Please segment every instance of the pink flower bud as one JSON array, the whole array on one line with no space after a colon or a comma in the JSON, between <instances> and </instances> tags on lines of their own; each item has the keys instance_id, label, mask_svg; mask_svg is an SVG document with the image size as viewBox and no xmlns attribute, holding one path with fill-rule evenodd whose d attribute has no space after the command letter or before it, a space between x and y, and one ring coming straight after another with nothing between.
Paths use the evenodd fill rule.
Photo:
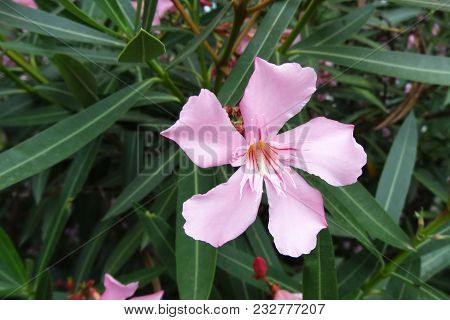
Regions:
<instances>
[{"instance_id":1,"label":"pink flower bud","mask_svg":"<svg viewBox=\"0 0 450 320\"><path fill-rule=\"evenodd\" d=\"M258 256L254 259L253 263L253 267L255 274L255 278L258 279L265 278L266 276L267 268L267 264L264 258Z\"/></svg>"}]
</instances>

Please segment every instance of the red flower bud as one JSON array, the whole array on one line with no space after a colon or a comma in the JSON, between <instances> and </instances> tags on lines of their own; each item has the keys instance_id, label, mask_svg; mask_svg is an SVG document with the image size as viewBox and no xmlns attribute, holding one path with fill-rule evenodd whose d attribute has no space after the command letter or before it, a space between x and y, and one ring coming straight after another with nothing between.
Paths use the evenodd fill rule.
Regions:
<instances>
[{"instance_id":1,"label":"red flower bud","mask_svg":"<svg viewBox=\"0 0 450 320\"><path fill-rule=\"evenodd\" d=\"M258 279L265 278L266 276L267 268L267 264L264 258L259 256L255 258L253 262L253 267L255 274L255 278Z\"/></svg>"},{"instance_id":2,"label":"red flower bud","mask_svg":"<svg viewBox=\"0 0 450 320\"><path fill-rule=\"evenodd\" d=\"M74 289L74 283L72 278L68 278L66 282L66 288L68 292L72 293Z\"/></svg>"}]
</instances>

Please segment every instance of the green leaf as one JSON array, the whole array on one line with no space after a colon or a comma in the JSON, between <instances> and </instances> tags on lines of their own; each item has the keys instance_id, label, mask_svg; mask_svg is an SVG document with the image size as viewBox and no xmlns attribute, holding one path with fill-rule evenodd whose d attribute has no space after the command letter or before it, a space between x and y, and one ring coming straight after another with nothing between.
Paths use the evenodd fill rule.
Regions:
<instances>
[{"instance_id":1,"label":"green leaf","mask_svg":"<svg viewBox=\"0 0 450 320\"><path fill-rule=\"evenodd\" d=\"M233 276L238 278L247 283L255 287L268 292L268 288L267 285L260 281L254 279L254 273L252 265L254 257L238 249L231 244L227 244L219 249L217 263L219 268ZM301 290L299 282L294 281L283 273L275 269L269 268L267 274L268 280L279 285L283 288L291 292L300 292Z\"/></svg>"},{"instance_id":2,"label":"green leaf","mask_svg":"<svg viewBox=\"0 0 450 320\"><path fill-rule=\"evenodd\" d=\"M328 60L337 64L362 71L388 76L396 77L402 79L425 83L445 85L450 85L450 58L405 52L400 52L390 51L351 46L320 46L312 48L305 48L296 50L291 53L303 57L305 56ZM291 58L291 60L296 60L296 58Z\"/></svg>"},{"instance_id":3,"label":"green leaf","mask_svg":"<svg viewBox=\"0 0 450 320\"><path fill-rule=\"evenodd\" d=\"M12 115L0 118L0 127L6 128L7 127L25 127L41 125L49 124L57 122L64 119L72 114L65 109L55 106L50 106L48 107L40 107L25 111Z\"/></svg>"},{"instance_id":4,"label":"green leaf","mask_svg":"<svg viewBox=\"0 0 450 320\"><path fill-rule=\"evenodd\" d=\"M0 1L0 19L1 23L51 37L63 40L70 40L88 43L123 47L124 43L104 33L61 17L42 11L28 8L24 6L7 1Z\"/></svg>"},{"instance_id":5,"label":"green leaf","mask_svg":"<svg viewBox=\"0 0 450 320\"><path fill-rule=\"evenodd\" d=\"M447 245L439 249L426 254L421 257L421 277L424 281L429 279L438 273L444 270L450 266L450 245Z\"/></svg>"},{"instance_id":6,"label":"green leaf","mask_svg":"<svg viewBox=\"0 0 450 320\"><path fill-rule=\"evenodd\" d=\"M132 207L133 203L138 202L147 195L161 183L167 176L173 167L180 154L179 150L174 151L170 148L167 152L163 153L157 161L159 165L158 167L139 174L122 192L117 199L114 204L109 210L103 219L109 219L122 213Z\"/></svg>"},{"instance_id":7,"label":"green leaf","mask_svg":"<svg viewBox=\"0 0 450 320\"><path fill-rule=\"evenodd\" d=\"M407 284L403 281L395 277L390 278L386 288L382 295L383 299L390 300L415 300L420 298L420 291L416 288ZM398 271L396 271L398 274L407 275L412 278L420 278L420 259L417 259L410 262L404 264L398 267Z\"/></svg>"},{"instance_id":8,"label":"green leaf","mask_svg":"<svg viewBox=\"0 0 450 320\"><path fill-rule=\"evenodd\" d=\"M45 44L35 45L19 41L7 42L0 41L0 48L15 50L19 52L41 56L46 56L51 57L56 54L65 54L93 63L113 64L113 65L117 64L117 56L120 51L105 49L98 49L76 48L68 46L59 46L51 44Z\"/></svg>"},{"instance_id":9,"label":"green leaf","mask_svg":"<svg viewBox=\"0 0 450 320\"><path fill-rule=\"evenodd\" d=\"M91 274L93 265L95 260L98 256L100 250L107 234L110 229L114 227L113 220L109 219L110 220L101 221L97 224L92 233L88 241L84 243L76 265L75 272L75 281L77 286L83 281L87 280Z\"/></svg>"},{"instance_id":10,"label":"green leaf","mask_svg":"<svg viewBox=\"0 0 450 320\"><path fill-rule=\"evenodd\" d=\"M229 76L218 94L218 98L222 105L235 105L240 99L253 69L253 62L256 57L267 59L271 57L279 40L295 14L300 4L301 0L287 0L285 1L275 2L270 8L259 26L255 35L238 61L232 70Z\"/></svg>"},{"instance_id":11,"label":"green leaf","mask_svg":"<svg viewBox=\"0 0 450 320\"><path fill-rule=\"evenodd\" d=\"M444 202L448 202L448 193L447 186L438 182L436 178L435 178L427 171L423 169L419 169L414 172L414 178L427 188L430 191Z\"/></svg>"},{"instance_id":12,"label":"green leaf","mask_svg":"<svg viewBox=\"0 0 450 320\"><path fill-rule=\"evenodd\" d=\"M47 271L39 275L39 282L37 287L36 290L34 298L37 300L52 300L53 298L53 286L52 279L50 271Z\"/></svg>"},{"instance_id":13,"label":"green leaf","mask_svg":"<svg viewBox=\"0 0 450 320\"><path fill-rule=\"evenodd\" d=\"M109 34L113 36L119 35L110 29L99 23L94 19L93 19L82 10L73 2L70 0L59 0L59 3L68 11L76 17L85 23L101 31Z\"/></svg>"},{"instance_id":14,"label":"green leaf","mask_svg":"<svg viewBox=\"0 0 450 320\"><path fill-rule=\"evenodd\" d=\"M170 274L174 279L176 278L175 261L175 240L174 236L175 232L162 218L155 214L147 211L140 212L139 216L144 226L145 231L150 239L157 254L161 259Z\"/></svg>"},{"instance_id":15,"label":"green leaf","mask_svg":"<svg viewBox=\"0 0 450 320\"><path fill-rule=\"evenodd\" d=\"M117 0L99 0L101 1L96 1L96 5L119 27L119 29L128 34L130 34L134 24L133 20L128 14L124 5L123 1Z\"/></svg>"},{"instance_id":16,"label":"green leaf","mask_svg":"<svg viewBox=\"0 0 450 320\"><path fill-rule=\"evenodd\" d=\"M152 84L154 80L150 79L121 90L86 109L72 116L37 134L31 138L0 154L0 190L29 177L53 165L66 158L94 139L110 127L117 119L128 111L132 107L138 96Z\"/></svg>"},{"instance_id":17,"label":"green leaf","mask_svg":"<svg viewBox=\"0 0 450 320\"><path fill-rule=\"evenodd\" d=\"M158 39L143 29L139 29L141 30L132 38L119 55L118 62L144 63L152 59L156 58L165 53L165 47L163 43Z\"/></svg>"},{"instance_id":18,"label":"green leaf","mask_svg":"<svg viewBox=\"0 0 450 320\"><path fill-rule=\"evenodd\" d=\"M378 265L377 261L373 255L366 251L363 251L356 255L355 255L349 259L344 260L339 266L337 270L338 287L339 291L339 295L342 299L346 299L349 295L356 296L356 294L367 279L376 269Z\"/></svg>"},{"instance_id":19,"label":"green leaf","mask_svg":"<svg viewBox=\"0 0 450 320\"><path fill-rule=\"evenodd\" d=\"M408 6L415 6L429 9L440 10L448 12L450 12L450 4L448 1L440 0L392 0L389 2L399 3L397 4Z\"/></svg>"},{"instance_id":20,"label":"green leaf","mask_svg":"<svg viewBox=\"0 0 450 320\"><path fill-rule=\"evenodd\" d=\"M301 48L305 48L318 46L326 44L328 45L341 43L347 39L353 34L360 30L372 14L374 10L374 5L366 5L361 8L355 9L351 11L346 15L335 20L315 31L308 37L302 40L289 50L295 50Z\"/></svg>"},{"instance_id":21,"label":"green leaf","mask_svg":"<svg viewBox=\"0 0 450 320\"><path fill-rule=\"evenodd\" d=\"M271 238L268 234L261 221L258 216L255 221L247 230L245 234L249 241L255 255L261 256L266 260L268 265L278 270L283 271L283 268L273 247L273 242Z\"/></svg>"},{"instance_id":22,"label":"green leaf","mask_svg":"<svg viewBox=\"0 0 450 320\"><path fill-rule=\"evenodd\" d=\"M310 254L305 256L304 261L303 284L303 296L305 300L334 300L338 298L337 283L337 279L335 267L334 249L331 236L328 230L324 228L317 237L317 244L315 249Z\"/></svg>"},{"instance_id":23,"label":"green leaf","mask_svg":"<svg viewBox=\"0 0 450 320\"><path fill-rule=\"evenodd\" d=\"M415 116L412 112L405 120L398 133L389 152L380 178L376 194L376 201L392 216L395 221L399 221L409 188L416 158L418 134Z\"/></svg>"},{"instance_id":24,"label":"green leaf","mask_svg":"<svg viewBox=\"0 0 450 320\"><path fill-rule=\"evenodd\" d=\"M183 227L185 221L182 215L182 211L183 203L193 195L207 192L213 186L213 176L207 175L206 170L202 171L190 162L180 176L179 181L178 206L176 222L176 240L175 244L176 252L176 266L177 282L180 298L184 300L208 299L211 292L216 266L217 250L207 243L195 240L185 234ZM184 159L185 163L190 160Z\"/></svg>"},{"instance_id":25,"label":"green leaf","mask_svg":"<svg viewBox=\"0 0 450 320\"><path fill-rule=\"evenodd\" d=\"M13 295L23 295L27 284L28 278L26 270L22 260L19 255L9 237L4 230L0 227L0 292Z\"/></svg>"},{"instance_id":26,"label":"green leaf","mask_svg":"<svg viewBox=\"0 0 450 320\"><path fill-rule=\"evenodd\" d=\"M53 62L58 67L59 71L72 95L82 103L85 107L91 105L99 100L98 94L97 81L92 73L84 64L69 56L58 54L53 56Z\"/></svg>"},{"instance_id":27,"label":"green leaf","mask_svg":"<svg viewBox=\"0 0 450 320\"><path fill-rule=\"evenodd\" d=\"M37 205L38 204L39 204L41 200L44 193L45 189L48 179L50 171L51 170L45 170L32 177L31 182L32 191L34 199Z\"/></svg>"},{"instance_id":28,"label":"green leaf","mask_svg":"<svg viewBox=\"0 0 450 320\"><path fill-rule=\"evenodd\" d=\"M449 296L445 293L435 288L423 281L419 278L415 277L408 273L401 274L397 272L393 272L392 276L402 281L410 287L418 290L422 293L422 298L426 299L441 300L448 300Z\"/></svg>"},{"instance_id":29,"label":"green leaf","mask_svg":"<svg viewBox=\"0 0 450 320\"><path fill-rule=\"evenodd\" d=\"M37 267L38 286L42 285L40 280L44 281L46 277L40 278L40 275L44 272L48 265L66 225L71 215L71 211L72 202L80 191L87 178L91 168L95 160L100 142L100 138L89 144L78 152L73 161L67 173L62 191L59 196L57 204L53 212L50 213L48 227L44 232L43 246L40 251Z\"/></svg>"},{"instance_id":30,"label":"green leaf","mask_svg":"<svg viewBox=\"0 0 450 320\"><path fill-rule=\"evenodd\" d=\"M351 219L357 221L370 235L396 247L404 249L411 249L408 236L405 233L383 209L376 201L372 195L358 182L352 185L344 187L334 187L330 186L315 176L307 175L305 177L310 183L321 191L326 203L325 207L333 213L337 213L336 206L339 206L344 216L352 217Z\"/></svg>"},{"instance_id":31,"label":"green leaf","mask_svg":"<svg viewBox=\"0 0 450 320\"><path fill-rule=\"evenodd\" d=\"M101 274L109 273L114 275L126 264L133 254L134 254L139 250L141 241L143 236L143 227L139 224L137 224L131 227L117 244L111 253L109 253L108 257L105 263L104 272Z\"/></svg>"},{"instance_id":32,"label":"green leaf","mask_svg":"<svg viewBox=\"0 0 450 320\"><path fill-rule=\"evenodd\" d=\"M232 2L228 2L218 13L215 13L215 17L211 21L203 30L200 34L195 36L192 40L185 45L181 51L171 63L166 67L169 69L175 66L181 62L185 59L201 45L209 36L213 32L215 28L221 21L231 6Z\"/></svg>"}]
</instances>

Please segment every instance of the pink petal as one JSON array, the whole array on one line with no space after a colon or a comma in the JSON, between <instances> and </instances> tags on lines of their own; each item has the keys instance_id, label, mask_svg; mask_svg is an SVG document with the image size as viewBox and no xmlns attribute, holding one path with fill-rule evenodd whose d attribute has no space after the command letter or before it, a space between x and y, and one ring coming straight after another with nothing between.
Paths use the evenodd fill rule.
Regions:
<instances>
[{"instance_id":1,"label":"pink petal","mask_svg":"<svg viewBox=\"0 0 450 320\"><path fill-rule=\"evenodd\" d=\"M243 117L246 133L251 130L250 126L259 118L264 118L264 123L259 123L257 129L262 129L261 126L267 127L268 136L274 136L284 124L288 120L300 111L309 100L311 96L316 90L316 84L317 76L315 72L312 68L302 68L298 63L286 63L278 66L259 58L255 58L255 69L250 79L240 104L240 109Z\"/></svg>"},{"instance_id":2,"label":"pink petal","mask_svg":"<svg viewBox=\"0 0 450 320\"><path fill-rule=\"evenodd\" d=\"M164 291L162 290L159 291L149 295L135 297L129 300L161 300L164 293Z\"/></svg>"},{"instance_id":3,"label":"pink petal","mask_svg":"<svg viewBox=\"0 0 450 320\"><path fill-rule=\"evenodd\" d=\"M353 136L353 132L354 126L342 123L322 117L318 117L309 121L305 124L277 136L274 140L283 145L288 145L293 148L297 149L294 157L290 159L291 165L318 176L331 185L338 186L353 184L362 173L362 167L367 163L367 156L362 146L357 143Z\"/></svg>"},{"instance_id":4,"label":"pink petal","mask_svg":"<svg viewBox=\"0 0 450 320\"><path fill-rule=\"evenodd\" d=\"M261 199L261 193L252 191L247 182L242 188L242 198L241 195L241 182L244 176L244 168L240 167L230 178L227 182L219 185L212 189L208 193L201 195L195 195L184 203L183 208L183 216L186 221L184 228L186 234L197 240L205 241L215 247L221 246L227 242L236 238L240 235L255 221Z\"/></svg>"},{"instance_id":5,"label":"pink petal","mask_svg":"<svg viewBox=\"0 0 450 320\"><path fill-rule=\"evenodd\" d=\"M292 293L286 290L279 290L275 293L274 298L274 300L302 300L303 298L302 293Z\"/></svg>"},{"instance_id":6,"label":"pink petal","mask_svg":"<svg viewBox=\"0 0 450 320\"><path fill-rule=\"evenodd\" d=\"M158 1L154 18L152 24L153 25L158 25L160 24L160 20L163 18L167 11L168 11L173 8L175 8L172 1L170 0L158 0Z\"/></svg>"},{"instance_id":7,"label":"pink petal","mask_svg":"<svg viewBox=\"0 0 450 320\"><path fill-rule=\"evenodd\" d=\"M138 287L138 282L133 282L129 284L125 285L121 283L114 278L109 274L105 274L104 281L105 290L101 297L101 300L124 300L128 298L134 294Z\"/></svg>"},{"instance_id":8,"label":"pink petal","mask_svg":"<svg viewBox=\"0 0 450 320\"><path fill-rule=\"evenodd\" d=\"M37 6L34 0L14 0L14 2L28 7L30 8L37 9Z\"/></svg>"},{"instance_id":9,"label":"pink petal","mask_svg":"<svg viewBox=\"0 0 450 320\"><path fill-rule=\"evenodd\" d=\"M285 184L285 194L278 194L271 183L266 183L267 194L269 202L269 221L268 228L273 237L277 250L282 254L294 257L298 257L303 254L307 254L316 247L316 237L320 230L328 227L325 218L322 196L319 191L309 186L303 178L293 170L289 168L283 173Z\"/></svg>"},{"instance_id":10,"label":"pink petal","mask_svg":"<svg viewBox=\"0 0 450 320\"><path fill-rule=\"evenodd\" d=\"M220 104L215 95L208 90L202 89L199 96L192 96L184 106L180 114L179 120L171 127L161 133L165 137L175 141L186 153L191 160L198 166L203 168L224 165L232 162L233 158L233 152L240 147L246 145L244 138L239 134L231 123L227 114Z\"/></svg>"}]
</instances>

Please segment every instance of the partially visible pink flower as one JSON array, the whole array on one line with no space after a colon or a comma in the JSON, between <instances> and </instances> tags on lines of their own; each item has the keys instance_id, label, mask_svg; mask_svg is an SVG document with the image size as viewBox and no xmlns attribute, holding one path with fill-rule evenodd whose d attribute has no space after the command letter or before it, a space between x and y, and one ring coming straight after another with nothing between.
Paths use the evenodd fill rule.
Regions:
<instances>
[{"instance_id":1,"label":"partially visible pink flower","mask_svg":"<svg viewBox=\"0 0 450 320\"><path fill-rule=\"evenodd\" d=\"M138 288L138 282L133 282L125 285L121 283L114 278L109 274L105 274L104 281L104 285L105 289L104 293L100 297L101 300L125 300L133 295ZM162 298L164 291L161 290L155 293L148 295L131 298L131 300L159 300Z\"/></svg>"},{"instance_id":2,"label":"partially visible pink flower","mask_svg":"<svg viewBox=\"0 0 450 320\"><path fill-rule=\"evenodd\" d=\"M279 289L274 295L274 300L302 300L303 298L303 297L302 293L292 293L286 290Z\"/></svg>"},{"instance_id":3,"label":"partially visible pink flower","mask_svg":"<svg viewBox=\"0 0 450 320\"><path fill-rule=\"evenodd\" d=\"M407 82L404 88L404 93L406 94L410 92L412 88L412 83L408 82L408 84Z\"/></svg>"},{"instance_id":4,"label":"partially visible pink flower","mask_svg":"<svg viewBox=\"0 0 450 320\"><path fill-rule=\"evenodd\" d=\"M320 230L327 227L322 196L319 191L311 187L291 166L318 176L333 186L342 186L355 183L362 172L361 168L366 164L367 155L353 137L354 126L320 117L311 120L303 125L280 134L278 132L288 120L301 111L316 89L317 76L313 68L303 68L297 63L275 65L257 57L254 62L255 68L239 105L243 120L245 138L234 128L227 114L214 94L203 88L198 96L190 97L180 113L180 119L171 127L160 133L165 137L175 141L198 167L206 168L228 164L239 168L226 183L220 184L205 194L195 195L184 203L182 214L186 221L184 228L186 234L197 240L205 241L216 248L239 236L255 221L265 183L269 204L269 230L280 253L294 257L309 253L316 245L316 236Z\"/></svg>"},{"instance_id":5,"label":"partially visible pink flower","mask_svg":"<svg viewBox=\"0 0 450 320\"><path fill-rule=\"evenodd\" d=\"M176 9L172 1L170 0L158 0L155 13L152 25L156 26L161 24L161 20L168 11ZM136 10L137 5L137 1L132 1L132 5Z\"/></svg>"},{"instance_id":6,"label":"partially visible pink flower","mask_svg":"<svg viewBox=\"0 0 450 320\"><path fill-rule=\"evenodd\" d=\"M416 45L416 36L412 33L410 34L409 35L407 39L407 49L410 49Z\"/></svg>"},{"instance_id":7,"label":"partially visible pink flower","mask_svg":"<svg viewBox=\"0 0 450 320\"><path fill-rule=\"evenodd\" d=\"M441 29L439 24L438 23L434 23L432 27L432 28L431 32L433 36L437 36L439 33Z\"/></svg>"},{"instance_id":8,"label":"partially visible pink flower","mask_svg":"<svg viewBox=\"0 0 450 320\"><path fill-rule=\"evenodd\" d=\"M14 0L14 2L30 8L37 9L37 6L34 0Z\"/></svg>"},{"instance_id":9,"label":"partially visible pink flower","mask_svg":"<svg viewBox=\"0 0 450 320\"><path fill-rule=\"evenodd\" d=\"M2 58L2 64L7 67L14 67L16 65L14 61L10 59L10 57L6 55L3 55Z\"/></svg>"}]
</instances>

